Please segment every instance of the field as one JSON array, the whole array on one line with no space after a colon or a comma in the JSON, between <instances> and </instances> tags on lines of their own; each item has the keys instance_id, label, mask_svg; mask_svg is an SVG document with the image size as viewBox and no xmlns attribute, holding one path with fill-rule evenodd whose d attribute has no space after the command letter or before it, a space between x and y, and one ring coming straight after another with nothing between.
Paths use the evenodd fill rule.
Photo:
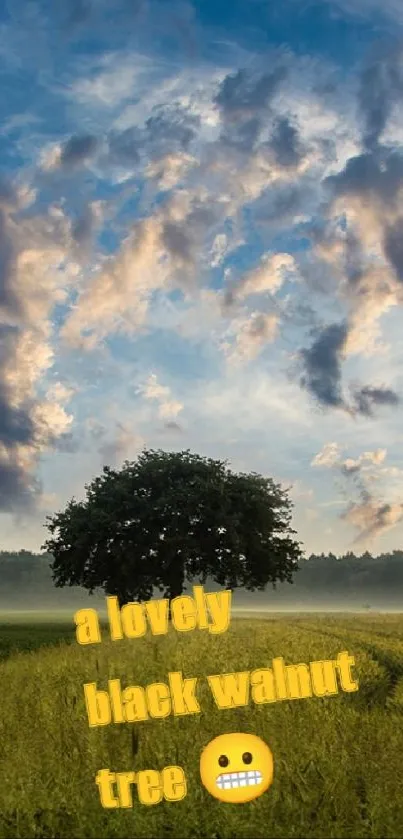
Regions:
<instances>
[{"instance_id":1,"label":"field","mask_svg":"<svg viewBox=\"0 0 403 839\"><path fill-rule=\"evenodd\" d=\"M218 637L200 631L112 643L81 647L75 642L73 624L53 621L41 622L8 621L0 626L0 666L2 698L0 705L0 839L70 839L159 837L211 839L330 837L402 837L403 827L403 615L302 616L233 618L229 631ZM342 649L355 656L359 691L323 699L312 698L218 711L203 676L270 666L272 658L283 656L287 664L335 658ZM108 678L121 678L123 686L164 681L169 671L182 670L184 677L199 676L201 714L89 729L82 684L94 680L104 689ZM274 783L266 793L247 805L224 804L212 798L200 783L199 756L204 746L218 734L237 730L259 734L271 747L274 757ZM134 791L132 809L103 810L94 779L100 767L116 771L165 768L171 764L185 768L188 793L181 802L165 802L149 807L140 804Z\"/></svg>"}]
</instances>

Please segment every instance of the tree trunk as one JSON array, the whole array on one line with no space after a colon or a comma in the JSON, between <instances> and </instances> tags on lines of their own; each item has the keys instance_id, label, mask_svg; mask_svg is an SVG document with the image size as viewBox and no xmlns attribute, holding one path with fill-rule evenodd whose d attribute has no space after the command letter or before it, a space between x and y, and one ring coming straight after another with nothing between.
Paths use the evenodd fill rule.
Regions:
<instances>
[{"instance_id":1,"label":"tree trunk","mask_svg":"<svg viewBox=\"0 0 403 839\"><path fill-rule=\"evenodd\" d=\"M119 591L121 592L116 592L115 596L116 596L118 600L119 608L121 610L123 606L127 604L129 601L127 595L123 592Z\"/></svg>"},{"instance_id":2,"label":"tree trunk","mask_svg":"<svg viewBox=\"0 0 403 839\"><path fill-rule=\"evenodd\" d=\"M168 618L170 623L172 622L172 618L171 605L172 600L182 595L184 588L185 581L183 569L181 568L175 577L171 582L164 595L164 597L169 598Z\"/></svg>"}]
</instances>

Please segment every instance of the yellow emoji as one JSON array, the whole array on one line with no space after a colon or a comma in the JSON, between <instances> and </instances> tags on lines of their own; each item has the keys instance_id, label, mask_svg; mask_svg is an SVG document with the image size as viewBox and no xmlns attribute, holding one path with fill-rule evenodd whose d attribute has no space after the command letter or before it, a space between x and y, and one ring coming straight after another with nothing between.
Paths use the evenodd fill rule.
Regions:
<instances>
[{"instance_id":1,"label":"yellow emoji","mask_svg":"<svg viewBox=\"0 0 403 839\"><path fill-rule=\"evenodd\" d=\"M251 734L237 733L221 735L212 740L203 750L200 760L200 772L202 783L211 795L224 802L233 803L244 803L259 797L271 785L273 778L273 757L271 751L265 742L257 736Z\"/></svg>"}]
</instances>

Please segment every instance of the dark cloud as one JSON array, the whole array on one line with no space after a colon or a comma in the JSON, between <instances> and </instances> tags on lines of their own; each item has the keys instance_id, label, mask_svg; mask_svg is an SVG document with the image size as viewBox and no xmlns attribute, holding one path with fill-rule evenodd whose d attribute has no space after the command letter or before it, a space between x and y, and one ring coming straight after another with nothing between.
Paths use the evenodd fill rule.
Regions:
<instances>
[{"instance_id":1,"label":"dark cloud","mask_svg":"<svg viewBox=\"0 0 403 839\"><path fill-rule=\"evenodd\" d=\"M164 424L165 428L170 431L177 432L182 432L182 428L177 422L173 421L169 421Z\"/></svg>"},{"instance_id":2,"label":"dark cloud","mask_svg":"<svg viewBox=\"0 0 403 839\"><path fill-rule=\"evenodd\" d=\"M373 207L382 224L382 209L395 213L399 212L399 197L403 184L403 154L398 150L378 146L376 150L362 154L349 160L344 170L339 174L326 179L325 183L330 189L335 198L352 196L369 206ZM383 248L385 257L393 269L399 282L403 282L403 220L401 216L393 224L389 225L383 221ZM347 246L350 246L350 273L347 277L357 285L357 281L362 275L362 254L359 260L359 245L355 241L355 253L353 253L354 242L350 233L350 240L346 239Z\"/></svg>"},{"instance_id":3,"label":"dark cloud","mask_svg":"<svg viewBox=\"0 0 403 839\"><path fill-rule=\"evenodd\" d=\"M348 230L345 237L345 271L346 277L351 287L357 287L364 278L365 276L365 261L360 241L353 231Z\"/></svg>"},{"instance_id":4,"label":"dark cloud","mask_svg":"<svg viewBox=\"0 0 403 839\"><path fill-rule=\"evenodd\" d=\"M261 126L261 121L258 117L254 117L244 122L240 121L235 124L230 126L230 130L223 130L220 141L224 146L231 147L246 152L250 152L255 146L260 134Z\"/></svg>"},{"instance_id":5,"label":"dark cloud","mask_svg":"<svg viewBox=\"0 0 403 839\"><path fill-rule=\"evenodd\" d=\"M0 457L0 510L11 510L17 502L20 505L27 502L31 496L31 486L32 482L17 457L17 446L35 444L35 426L30 414L30 406L17 408L12 405L9 392L5 380L5 367L10 356L13 352L20 331L15 327L0 325L0 444L6 453L6 457Z\"/></svg>"},{"instance_id":6,"label":"dark cloud","mask_svg":"<svg viewBox=\"0 0 403 839\"><path fill-rule=\"evenodd\" d=\"M181 225L173 222L168 222L164 223L163 232L163 242L170 254L186 262L192 262L192 256L193 242L188 230Z\"/></svg>"},{"instance_id":7,"label":"dark cloud","mask_svg":"<svg viewBox=\"0 0 403 839\"><path fill-rule=\"evenodd\" d=\"M0 178L0 310L7 310L8 314L15 315L19 313L21 308L13 286L13 277L16 255L13 239L10 232L9 219L9 212L18 209L18 200L14 187L6 180Z\"/></svg>"},{"instance_id":8,"label":"dark cloud","mask_svg":"<svg viewBox=\"0 0 403 839\"><path fill-rule=\"evenodd\" d=\"M265 338L270 335L271 327L267 317L264 313L259 313L251 322L248 331L249 335L253 338Z\"/></svg>"},{"instance_id":9,"label":"dark cloud","mask_svg":"<svg viewBox=\"0 0 403 839\"><path fill-rule=\"evenodd\" d=\"M136 126L120 131L115 130L110 132L108 138L108 157L110 162L117 165L138 166L144 157L150 160L159 158L176 152L187 151L190 145L196 136L200 125L200 118L178 103L174 103L168 106L161 105L154 107L150 117L146 121L143 129Z\"/></svg>"},{"instance_id":10,"label":"dark cloud","mask_svg":"<svg viewBox=\"0 0 403 839\"><path fill-rule=\"evenodd\" d=\"M35 495L40 491L40 482L28 475L21 467L16 460L11 457L8 463L0 463L0 510L3 512L13 512L18 508L27 510L31 505Z\"/></svg>"},{"instance_id":11,"label":"dark cloud","mask_svg":"<svg viewBox=\"0 0 403 839\"><path fill-rule=\"evenodd\" d=\"M0 181L0 187L0 509L8 511L29 502L32 497L34 483L18 456L18 447L22 445L35 445L35 426L31 413L31 405L27 404L17 407L13 403L8 382L9 364L15 355L21 329L12 325L6 321L16 321L20 318L22 306L14 284L17 253L11 232L9 213L19 208L14 188L7 181Z\"/></svg>"},{"instance_id":12,"label":"dark cloud","mask_svg":"<svg viewBox=\"0 0 403 839\"><path fill-rule=\"evenodd\" d=\"M221 220L222 206L218 203L207 205L194 199L184 220L179 223L167 219L163 225L162 239L167 250L174 259L182 261L189 267L195 266L196 262L205 242L206 238L210 237L212 228L217 222Z\"/></svg>"},{"instance_id":13,"label":"dark cloud","mask_svg":"<svg viewBox=\"0 0 403 839\"><path fill-rule=\"evenodd\" d=\"M300 139L298 130L291 122L288 117L283 117L276 120L271 137L267 144L268 148L274 153L276 161L280 166L287 167L296 167L304 156L305 151Z\"/></svg>"},{"instance_id":14,"label":"dark cloud","mask_svg":"<svg viewBox=\"0 0 403 839\"><path fill-rule=\"evenodd\" d=\"M15 263L15 255L13 242L9 232L7 215L4 210L0 206L0 309L6 309L11 313L18 313L20 306L17 297L13 288L13 270Z\"/></svg>"},{"instance_id":15,"label":"dark cloud","mask_svg":"<svg viewBox=\"0 0 403 839\"><path fill-rule=\"evenodd\" d=\"M0 205L3 207L7 207L11 208L16 207L17 203L17 196L13 186L6 180L0 177Z\"/></svg>"},{"instance_id":16,"label":"dark cloud","mask_svg":"<svg viewBox=\"0 0 403 839\"><path fill-rule=\"evenodd\" d=\"M381 387L365 386L355 392L354 397L357 412L366 416L372 416L374 407L377 406L389 406L393 407L397 406L400 402L398 395L391 389Z\"/></svg>"},{"instance_id":17,"label":"dark cloud","mask_svg":"<svg viewBox=\"0 0 403 839\"><path fill-rule=\"evenodd\" d=\"M367 199L380 200L388 204L396 199L403 181L403 155L397 150L383 147L373 152L368 152L349 159L344 170L338 174L327 178L324 183L333 193L334 197L339 197L351 195L364 195Z\"/></svg>"},{"instance_id":18,"label":"dark cloud","mask_svg":"<svg viewBox=\"0 0 403 839\"><path fill-rule=\"evenodd\" d=\"M361 75L358 102L363 121L363 143L366 149L374 149L378 145L380 136L386 127L388 119L396 102L401 98L403 91L402 56L403 54L401 45L393 47L389 44L387 48L378 49L366 66Z\"/></svg>"},{"instance_id":19,"label":"dark cloud","mask_svg":"<svg viewBox=\"0 0 403 839\"><path fill-rule=\"evenodd\" d=\"M301 379L301 385L315 396L319 403L327 407L344 407L344 402L341 391L341 363L348 332L346 323L333 324L322 329L310 348L301 350L301 355L305 372Z\"/></svg>"},{"instance_id":20,"label":"dark cloud","mask_svg":"<svg viewBox=\"0 0 403 839\"><path fill-rule=\"evenodd\" d=\"M34 435L34 425L30 416L26 410L10 406L7 392L2 384L0 388L0 440L7 450L19 443L26 444L31 443Z\"/></svg>"},{"instance_id":21,"label":"dark cloud","mask_svg":"<svg viewBox=\"0 0 403 839\"><path fill-rule=\"evenodd\" d=\"M223 147L232 147L248 154L254 147L260 135L264 116L270 114L271 102L286 75L286 70L280 67L269 73L262 75L257 75L245 69L241 69L234 74L227 75L221 84L218 92L213 101L221 113L222 127L220 142Z\"/></svg>"},{"instance_id":22,"label":"dark cloud","mask_svg":"<svg viewBox=\"0 0 403 839\"><path fill-rule=\"evenodd\" d=\"M383 246L385 255L394 270L398 280L403 283L403 219L401 216L394 224L386 228L384 235L384 241Z\"/></svg>"},{"instance_id":23,"label":"dark cloud","mask_svg":"<svg viewBox=\"0 0 403 839\"><path fill-rule=\"evenodd\" d=\"M120 165L137 165L140 161L140 153L143 141L140 131L136 128L129 128L121 132L115 131L111 132L108 139L109 151L109 156L112 163L116 163Z\"/></svg>"},{"instance_id":24,"label":"dark cloud","mask_svg":"<svg viewBox=\"0 0 403 839\"><path fill-rule=\"evenodd\" d=\"M354 463L351 465L344 463L340 467L341 474L346 477L354 476L359 474L361 470L361 463Z\"/></svg>"},{"instance_id":25,"label":"dark cloud","mask_svg":"<svg viewBox=\"0 0 403 839\"><path fill-rule=\"evenodd\" d=\"M396 393L392 389L368 385L353 389L352 394L353 404L349 406L342 395L341 385L343 353L348 335L348 324L345 322L340 324L333 324L321 330L310 348L302 350L301 355L305 371L301 379L301 385L313 394L322 406L334 408L341 408L352 415L359 414L368 417L373 416L375 407L384 406L394 407L398 405L400 401Z\"/></svg>"},{"instance_id":26,"label":"dark cloud","mask_svg":"<svg viewBox=\"0 0 403 839\"><path fill-rule=\"evenodd\" d=\"M267 108L271 100L277 92L280 84L286 77L286 69L279 67L273 71L257 77L245 69L241 69L234 74L227 75L221 84L219 91L214 100L219 109L224 120L250 119Z\"/></svg>"},{"instance_id":27,"label":"dark cloud","mask_svg":"<svg viewBox=\"0 0 403 839\"><path fill-rule=\"evenodd\" d=\"M93 155L98 145L97 140L93 135L73 135L64 145L61 151L60 160L60 167L67 169L73 169L87 162Z\"/></svg>"},{"instance_id":28,"label":"dark cloud","mask_svg":"<svg viewBox=\"0 0 403 839\"><path fill-rule=\"evenodd\" d=\"M160 152L167 153L176 150L187 151L190 144L196 135L200 124L200 117L191 113L177 102L167 106L158 106L153 109L152 115L146 122L144 140L146 151L150 151L154 154Z\"/></svg>"},{"instance_id":29,"label":"dark cloud","mask_svg":"<svg viewBox=\"0 0 403 839\"><path fill-rule=\"evenodd\" d=\"M94 216L90 206L87 206L78 218L72 223L72 235L75 242L81 247L87 247L91 241L94 227Z\"/></svg>"},{"instance_id":30,"label":"dark cloud","mask_svg":"<svg viewBox=\"0 0 403 839\"><path fill-rule=\"evenodd\" d=\"M285 224L288 220L292 222L294 217L301 213L307 198L308 186L299 184L291 183L277 188L269 187L263 194L260 200L255 202L254 211L254 217L257 223L274 222Z\"/></svg>"}]
</instances>

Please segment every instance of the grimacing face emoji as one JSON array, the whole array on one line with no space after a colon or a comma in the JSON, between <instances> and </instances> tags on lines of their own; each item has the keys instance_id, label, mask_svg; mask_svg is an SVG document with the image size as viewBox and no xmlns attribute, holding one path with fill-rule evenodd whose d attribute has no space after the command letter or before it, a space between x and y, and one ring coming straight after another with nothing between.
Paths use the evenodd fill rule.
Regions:
<instances>
[{"instance_id":1,"label":"grimacing face emoji","mask_svg":"<svg viewBox=\"0 0 403 839\"><path fill-rule=\"evenodd\" d=\"M224 802L233 803L243 803L248 802L258 797L268 789L273 779L273 757L271 751L265 742L256 735L240 733L230 733L221 735L212 740L203 750L200 760L200 772L202 783L211 795Z\"/></svg>"}]
</instances>

